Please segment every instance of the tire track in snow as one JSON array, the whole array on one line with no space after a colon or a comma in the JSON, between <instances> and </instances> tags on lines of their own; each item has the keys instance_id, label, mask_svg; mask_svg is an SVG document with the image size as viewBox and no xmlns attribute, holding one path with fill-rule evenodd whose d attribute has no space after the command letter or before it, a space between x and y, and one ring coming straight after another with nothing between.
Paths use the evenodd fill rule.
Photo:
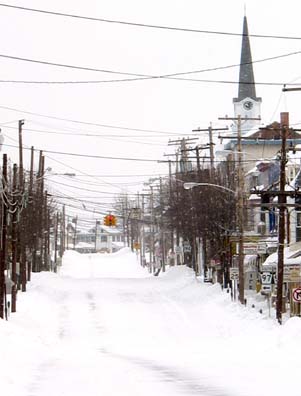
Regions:
<instances>
[{"instance_id":1,"label":"tire track in snow","mask_svg":"<svg viewBox=\"0 0 301 396\"><path fill-rule=\"evenodd\" d=\"M120 354L110 351L105 345L97 348L98 352L103 355L113 358L119 361L124 361L140 369L142 369L149 373L149 376L160 383L164 383L169 387L173 388L173 392L182 395L191 396L195 395L202 396L231 396L219 388L207 384L210 380L204 378L200 378L192 375L180 368L173 367L159 363L153 360L145 358ZM158 290L151 290L148 299L144 296L147 301L153 301L156 293L156 298L158 301L158 294L160 294L159 299L164 302L161 306L164 311L164 315L168 312L178 319L178 324L182 323L186 327L191 328L192 324L186 313L173 299L168 297ZM129 301L135 301L136 297L135 293L128 293L123 291L121 294L123 301L126 296ZM95 302L92 293L87 297L91 300L90 304L91 312L95 314Z\"/></svg>"},{"instance_id":2,"label":"tire track in snow","mask_svg":"<svg viewBox=\"0 0 301 396\"><path fill-rule=\"evenodd\" d=\"M117 359L126 361L150 372L157 378L164 383L170 384L174 388L176 393L189 396L195 395L204 396L231 396L230 394L225 392L219 388L209 385L205 385L206 379L193 376L179 368L173 367L159 363L150 359L148 359L132 356L128 356L110 352L110 351L105 348L97 348L100 353Z\"/></svg>"}]
</instances>

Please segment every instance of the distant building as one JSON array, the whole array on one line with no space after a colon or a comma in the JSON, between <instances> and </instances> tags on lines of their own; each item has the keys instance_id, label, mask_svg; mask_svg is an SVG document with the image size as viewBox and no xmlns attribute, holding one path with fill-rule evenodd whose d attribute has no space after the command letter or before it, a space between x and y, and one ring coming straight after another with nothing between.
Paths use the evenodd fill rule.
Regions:
<instances>
[{"instance_id":1,"label":"distant building","mask_svg":"<svg viewBox=\"0 0 301 396\"><path fill-rule=\"evenodd\" d=\"M97 222L96 226L87 231L77 230L75 225L70 222L67 226L67 238L68 240L66 245L67 249L73 249L81 253L109 252L115 252L124 247L124 235L123 230L116 227L110 227L102 225L98 222Z\"/></svg>"},{"instance_id":2,"label":"distant building","mask_svg":"<svg viewBox=\"0 0 301 396\"><path fill-rule=\"evenodd\" d=\"M95 235L96 235L95 244L95 248L96 252L113 252L117 251L123 247L124 247L124 237L123 230L116 227L111 227L102 225L98 223L96 226L96 230Z\"/></svg>"}]
</instances>

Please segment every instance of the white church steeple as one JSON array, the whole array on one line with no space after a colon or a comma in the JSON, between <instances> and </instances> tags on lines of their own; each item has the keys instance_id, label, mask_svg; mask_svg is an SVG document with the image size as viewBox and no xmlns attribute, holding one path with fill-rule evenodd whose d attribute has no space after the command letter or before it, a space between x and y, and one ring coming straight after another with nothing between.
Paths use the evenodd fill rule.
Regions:
<instances>
[{"instance_id":1,"label":"white church steeple","mask_svg":"<svg viewBox=\"0 0 301 396\"><path fill-rule=\"evenodd\" d=\"M244 15L243 28L240 68L239 77L238 97L233 99L235 118L239 115L243 118L259 118L261 115L261 98L257 97L256 96L255 82L253 68L251 50L248 30L247 17ZM242 135L246 134L255 126L260 125L260 120L247 120L242 122Z\"/></svg>"}]
</instances>

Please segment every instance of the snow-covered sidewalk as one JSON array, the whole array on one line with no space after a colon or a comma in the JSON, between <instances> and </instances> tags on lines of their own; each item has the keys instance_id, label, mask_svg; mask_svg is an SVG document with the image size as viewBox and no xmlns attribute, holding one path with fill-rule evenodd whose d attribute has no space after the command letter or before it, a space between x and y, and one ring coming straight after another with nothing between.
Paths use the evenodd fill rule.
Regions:
<instances>
[{"instance_id":1,"label":"snow-covered sidewalk","mask_svg":"<svg viewBox=\"0 0 301 396\"><path fill-rule=\"evenodd\" d=\"M8 396L104 396L129 395L134 396L173 395L275 396L290 392L299 396L299 368L301 320L297 318L288 319L284 326L279 326L273 316L269 318L267 309L261 314L249 304L245 307L231 301L229 293L221 290L220 286L200 283L189 268L183 266L170 268L166 273L155 278L139 265L135 255L126 249L114 254L81 255L74 252L66 252L59 274L45 273L34 274L27 293L18 293L18 312L10 316L9 321L0 321L0 343L1 353L0 374L1 394Z\"/></svg>"}]
</instances>

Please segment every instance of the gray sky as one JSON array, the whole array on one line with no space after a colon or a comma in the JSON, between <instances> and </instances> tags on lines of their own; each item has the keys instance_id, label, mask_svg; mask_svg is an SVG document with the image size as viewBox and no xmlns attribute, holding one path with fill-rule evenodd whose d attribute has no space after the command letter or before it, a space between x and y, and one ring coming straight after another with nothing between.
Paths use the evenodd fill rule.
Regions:
<instances>
[{"instance_id":1,"label":"gray sky","mask_svg":"<svg viewBox=\"0 0 301 396\"><path fill-rule=\"evenodd\" d=\"M217 118L233 114L232 98L237 96L238 84L162 79L157 79L81 84L37 84L1 83L0 121L6 144L16 145L18 119L25 119L24 132L24 145L46 150L115 157L164 160L163 154L173 152L174 147L167 147L168 140L180 137L197 127L206 128L212 122L214 127L226 125ZM241 36L232 35L157 29L50 15L0 6L0 55L17 57L94 69L153 76L204 70L240 64ZM301 53L261 62L257 61L301 51L300 2L296 0L281 2L266 0L243 1L239 0L151 0L88 0L84 1L32 0L15 1L9 0L6 4L110 20L193 29L212 32L241 33L245 4L250 35L292 36L300 39L250 37L256 83L277 83L281 85L257 85L257 96L262 97L262 119L265 124L278 119L280 111L289 111L291 123L300 128L299 102L301 93L282 93L282 83L301 83ZM50 166L55 173L70 172L103 175L100 179L88 179L93 183L105 181L116 185L89 187L103 191L125 192L124 182L131 183L126 189L135 192L142 189L133 183L149 177L108 178L104 175L164 174L168 172L167 166L153 162L92 159L47 153L46 166ZM28 62L1 57L0 80L43 81L95 81L131 79L135 76L74 69ZM238 66L219 70L183 75L180 78L238 82ZM3 146L3 151L8 152L13 160L17 160L17 149ZM40 117L35 114L86 122L87 124L74 123L51 118ZM67 184L79 185L73 180L62 180ZM70 188L65 188L66 194L77 194ZM75 136L80 133L105 136ZM25 113L5 109L5 107L29 112ZM26 128L51 132L47 133L26 130ZM130 129L111 128L122 127ZM204 135L202 141L207 141Z\"/></svg>"}]
</instances>

